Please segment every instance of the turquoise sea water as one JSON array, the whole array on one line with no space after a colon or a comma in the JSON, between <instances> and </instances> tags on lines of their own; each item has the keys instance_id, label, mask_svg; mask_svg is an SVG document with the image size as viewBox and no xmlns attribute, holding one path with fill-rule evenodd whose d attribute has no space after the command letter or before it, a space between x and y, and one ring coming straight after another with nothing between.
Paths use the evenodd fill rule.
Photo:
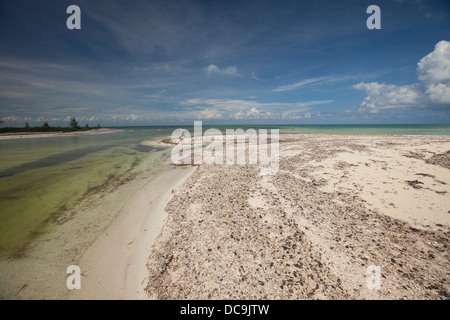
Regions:
<instances>
[{"instance_id":1,"label":"turquoise sea water","mask_svg":"<svg viewBox=\"0 0 450 320\"><path fill-rule=\"evenodd\" d=\"M389 125L391 124L361 125L356 124L354 125L289 125L279 126L280 132L285 133L327 134L360 134L383 135L450 135L450 124L429 125L427 124L407 124Z\"/></svg>"},{"instance_id":2,"label":"turquoise sea water","mask_svg":"<svg viewBox=\"0 0 450 320\"><path fill-rule=\"evenodd\" d=\"M340 125L321 124L317 125L202 125L203 131L212 128L218 129L225 134L225 129L236 129L240 128L245 130L249 128L262 129L262 128L271 129L279 129L280 133L307 134L360 134L383 135L450 135L450 124L374 124L370 125L364 124ZM168 136L179 127L169 126L162 126L160 127L130 127L125 129L133 130L144 133L153 132ZM183 127L192 134L194 130L193 125Z\"/></svg>"},{"instance_id":3,"label":"turquoise sea water","mask_svg":"<svg viewBox=\"0 0 450 320\"><path fill-rule=\"evenodd\" d=\"M178 127L164 126L159 127L122 127L123 133L66 137L0 140L0 257L9 255L28 242L49 218L70 207L97 188L108 183L136 167L144 159L161 150L144 144L145 140L154 140L168 137ZM228 128L235 129L240 128L244 129L253 128L280 129L280 133L317 134L355 134L450 135L450 125L253 125L249 126L237 125L221 125L219 126L203 126L203 131L214 127L224 132ZM193 126L186 126L185 129L193 132Z\"/></svg>"}]
</instances>

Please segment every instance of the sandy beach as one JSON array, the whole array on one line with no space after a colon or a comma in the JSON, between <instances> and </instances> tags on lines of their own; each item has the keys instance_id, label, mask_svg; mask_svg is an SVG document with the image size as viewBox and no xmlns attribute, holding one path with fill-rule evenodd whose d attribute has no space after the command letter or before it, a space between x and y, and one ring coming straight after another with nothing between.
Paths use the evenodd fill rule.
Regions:
<instances>
[{"instance_id":1,"label":"sandy beach","mask_svg":"<svg viewBox=\"0 0 450 320\"><path fill-rule=\"evenodd\" d=\"M169 215L152 248L148 263L149 277L146 290L149 295L158 299L448 299L450 292L449 258L448 254L450 223L450 137L441 136L315 135L280 135L280 168L275 176L260 176L259 165L201 165L188 181L176 190L166 209ZM380 267L380 287L375 289L368 285L368 266Z\"/></svg>"},{"instance_id":2,"label":"sandy beach","mask_svg":"<svg viewBox=\"0 0 450 320\"><path fill-rule=\"evenodd\" d=\"M140 165L140 170L130 172L78 203L76 207L62 214L20 254L10 260L0 261L2 298L15 299L448 299L450 286L448 249L450 226L450 137L430 136L322 135L285 135L280 135L280 155L279 170L276 175L261 176L260 165L173 165L170 161L170 144L158 158L149 158ZM81 270L81 290L69 290L66 286L68 265L78 265ZM379 289L368 288L368 266L381 267L381 285Z\"/></svg>"}]
</instances>

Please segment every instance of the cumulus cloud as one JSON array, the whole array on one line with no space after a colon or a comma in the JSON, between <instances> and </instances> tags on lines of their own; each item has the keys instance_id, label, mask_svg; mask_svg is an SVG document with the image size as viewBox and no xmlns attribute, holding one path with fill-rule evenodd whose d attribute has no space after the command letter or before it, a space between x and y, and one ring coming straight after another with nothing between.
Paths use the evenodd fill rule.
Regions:
<instances>
[{"instance_id":1,"label":"cumulus cloud","mask_svg":"<svg viewBox=\"0 0 450 320\"><path fill-rule=\"evenodd\" d=\"M439 103L450 103L450 42L446 41L441 41L435 45L435 50L426 56L422 58L418 64L418 68L417 68L419 80L423 81L424 85L426 89L425 92L432 102Z\"/></svg>"},{"instance_id":2,"label":"cumulus cloud","mask_svg":"<svg viewBox=\"0 0 450 320\"><path fill-rule=\"evenodd\" d=\"M196 118L201 119L219 119L223 118L223 116L219 111L212 109L205 109L201 111L200 110L198 117Z\"/></svg>"},{"instance_id":3,"label":"cumulus cloud","mask_svg":"<svg viewBox=\"0 0 450 320\"><path fill-rule=\"evenodd\" d=\"M446 41L440 41L435 45L435 50L426 56L422 58L418 64L418 68L417 68L420 80L435 82L450 81L450 42Z\"/></svg>"},{"instance_id":4,"label":"cumulus cloud","mask_svg":"<svg viewBox=\"0 0 450 320\"><path fill-rule=\"evenodd\" d=\"M274 117L274 114L271 112L263 112L255 107L252 107L251 109L246 112L240 111L236 112L233 117L236 119L270 119Z\"/></svg>"},{"instance_id":5,"label":"cumulus cloud","mask_svg":"<svg viewBox=\"0 0 450 320\"><path fill-rule=\"evenodd\" d=\"M438 84L432 84L427 87L426 92L426 93L432 102L437 103L446 103L450 104L450 87L448 84L440 83Z\"/></svg>"},{"instance_id":6,"label":"cumulus cloud","mask_svg":"<svg viewBox=\"0 0 450 320\"><path fill-rule=\"evenodd\" d=\"M214 64L211 64L205 68L206 72L209 74L214 74L232 76L237 76L239 75L238 70L236 66L232 66L224 68L220 68Z\"/></svg>"},{"instance_id":7,"label":"cumulus cloud","mask_svg":"<svg viewBox=\"0 0 450 320\"><path fill-rule=\"evenodd\" d=\"M397 86L392 84L378 83L377 82L365 83L361 82L353 86L354 89L366 91L367 96L363 101L359 110L361 112L378 113L383 110L388 109L407 109L414 106L421 106L422 94L418 86L414 85Z\"/></svg>"},{"instance_id":8,"label":"cumulus cloud","mask_svg":"<svg viewBox=\"0 0 450 320\"><path fill-rule=\"evenodd\" d=\"M25 118L18 116L13 115L9 116L6 116L1 118L0 120L7 124L12 123L14 123L25 120L23 119Z\"/></svg>"},{"instance_id":9,"label":"cumulus cloud","mask_svg":"<svg viewBox=\"0 0 450 320\"><path fill-rule=\"evenodd\" d=\"M419 82L411 85L398 86L394 84L388 84L375 82L367 83L361 82L352 86L355 89L364 91L367 95L362 102L359 110L360 112L377 113L387 109L405 110L416 108L436 106L441 106L449 107L450 101L450 42L446 41L441 41L436 44L434 51L421 59L418 63L417 71Z\"/></svg>"}]
</instances>

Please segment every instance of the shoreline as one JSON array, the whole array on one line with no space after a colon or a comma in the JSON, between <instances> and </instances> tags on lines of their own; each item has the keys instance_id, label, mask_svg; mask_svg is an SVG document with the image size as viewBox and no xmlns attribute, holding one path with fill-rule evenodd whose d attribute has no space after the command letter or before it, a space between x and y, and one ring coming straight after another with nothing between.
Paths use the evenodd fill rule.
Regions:
<instances>
[{"instance_id":1,"label":"shoreline","mask_svg":"<svg viewBox=\"0 0 450 320\"><path fill-rule=\"evenodd\" d=\"M28 139L31 138L44 138L59 137L76 136L91 135L104 134L108 134L122 132L124 131L121 129L99 128L101 129L92 129L87 131L65 132L51 132L47 133L33 132L26 132L8 133L0 134L0 140Z\"/></svg>"}]
</instances>

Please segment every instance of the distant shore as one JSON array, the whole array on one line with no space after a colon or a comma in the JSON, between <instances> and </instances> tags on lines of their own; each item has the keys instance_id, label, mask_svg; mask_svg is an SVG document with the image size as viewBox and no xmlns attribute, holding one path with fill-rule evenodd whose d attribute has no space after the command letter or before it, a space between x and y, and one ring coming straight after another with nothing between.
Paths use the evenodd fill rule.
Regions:
<instances>
[{"instance_id":1,"label":"distant shore","mask_svg":"<svg viewBox=\"0 0 450 320\"><path fill-rule=\"evenodd\" d=\"M0 140L24 139L29 138L42 138L57 137L74 136L89 135L102 134L106 134L122 132L123 130L119 129L103 128L93 129L85 131L63 132L26 132L4 133L0 134Z\"/></svg>"}]
</instances>

